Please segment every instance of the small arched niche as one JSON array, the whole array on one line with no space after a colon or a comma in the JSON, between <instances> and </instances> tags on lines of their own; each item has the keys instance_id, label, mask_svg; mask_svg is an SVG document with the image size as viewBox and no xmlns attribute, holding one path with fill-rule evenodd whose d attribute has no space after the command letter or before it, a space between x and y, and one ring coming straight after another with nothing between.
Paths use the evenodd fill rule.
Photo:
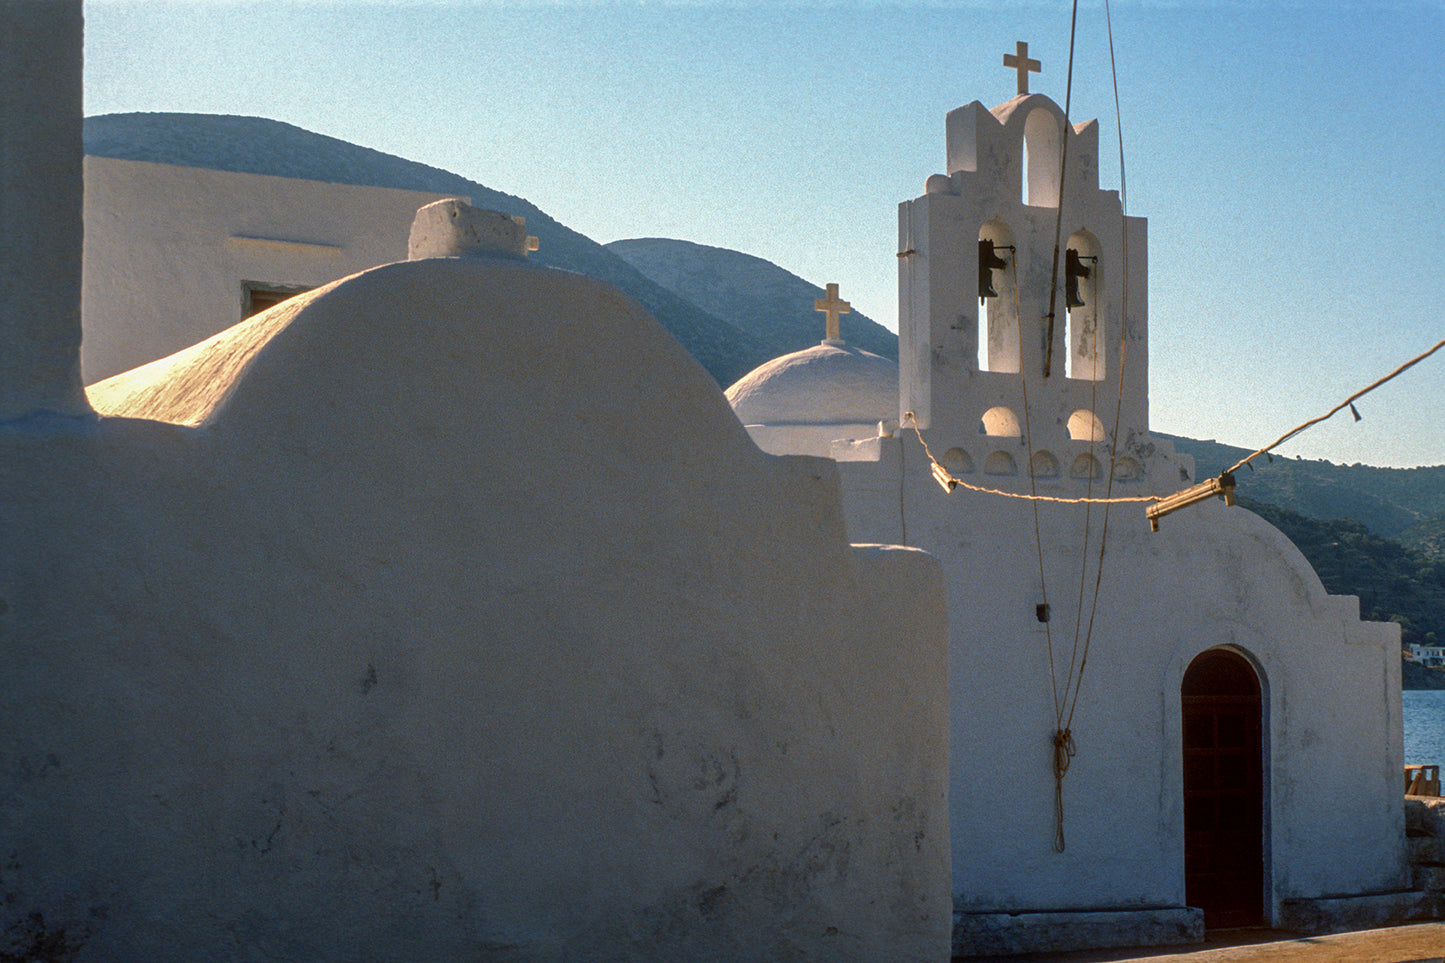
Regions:
<instances>
[{"instance_id":1,"label":"small arched niche","mask_svg":"<svg viewBox=\"0 0 1445 963\"><path fill-rule=\"evenodd\" d=\"M945 452L940 460L940 464L954 476L973 473L976 469L972 458L962 448L954 447Z\"/></svg>"},{"instance_id":2,"label":"small arched niche","mask_svg":"<svg viewBox=\"0 0 1445 963\"><path fill-rule=\"evenodd\" d=\"M1070 468L1070 478L1084 480L1102 480L1103 472L1099 460L1090 454L1080 454L1073 461Z\"/></svg>"},{"instance_id":3,"label":"small arched niche","mask_svg":"<svg viewBox=\"0 0 1445 963\"><path fill-rule=\"evenodd\" d=\"M1085 409L1080 409L1072 413L1067 422L1067 430L1071 440L1095 442L1104 441L1106 437L1102 423L1094 413Z\"/></svg>"},{"instance_id":4,"label":"small arched niche","mask_svg":"<svg viewBox=\"0 0 1445 963\"><path fill-rule=\"evenodd\" d=\"M1030 473L1035 478L1058 478L1060 474L1060 464L1057 458L1051 453L1047 451L1037 451L1030 460Z\"/></svg>"},{"instance_id":5,"label":"small arched niche","mask_svg":"<svg viewBox=\"0 0 1445 963\"><path fill-rule=\"evenodd\" d=\"M1003 451L994 451L986 458L984 466L984 473L988 475L1001 476L1009 476L1016 475L1018 471L1016 462L1010 453Z\"/></svg>"},{"instance_id":6,"label":"small arched niche","mask_svg":"<svg viewBox=\"0 0 1445 963\"><path fill-rule=\"evenodd\" d=\"M1018 317L1016 259L1017 247L1012 233L1003 221L995 219L983 224L978 234L979 246L978 280L979 296L978 323L978 370L1005 373L1018 373L1020 369L1020 341ZM994 259L991 267L985 260L990 256Z\"/></svg>"},{"instance_id":7,"label":"small arched niche","mask_svg":"<svg viewBox=\"0 0 1445 963\"><path fill-rule=\"evenodd\" d=\"M1142 479L1142 469L1139 463L1133 459L1125 456L1114 459L1114 480L1125 482L1136 482Z\"/></svg>"},{"instance_id":8,"label":"small arched niche","mask_svg":"<svg viewBox=\"0 0 1445 963\"><path fill-rule=\"evenodd\" d=\"M1064 270L1066 314L1065 328L1066 362L1065 375L1069 378L1098 381L1105 377L1105 350L1101 333L1101 293L1106 289L1100 280L1107 267L1099 256L1100 244L1093 234L1081 229L1069 237L1065 254Z\"/></svg>"},{"instance_id":9,"label":"small arched niche","mask_svg":"<svg viewBox=\"0 0 1445 963\"><path fill-rule=\"evenodd\" d=\"M997 406L986 410L981 419L981 426L984 434L993 437L1021 437L1021 431L1017 417L1011 409L1005 406Z\"/></svg>"},{"instance_id":10,"label":"small arched niche","mask_svg":"<svg viewBox=\"0 0 1445 963\"><path fill-rule=\"evenodd\" d=\"M1023 202L1031 206L1056 207L1059 202L1059 183L1061 156L1061 120L1048 108L1040 106L1032 109L1025 120L1024 137L1021 153L1022 162Z\"/></svg>"}]
</instances>

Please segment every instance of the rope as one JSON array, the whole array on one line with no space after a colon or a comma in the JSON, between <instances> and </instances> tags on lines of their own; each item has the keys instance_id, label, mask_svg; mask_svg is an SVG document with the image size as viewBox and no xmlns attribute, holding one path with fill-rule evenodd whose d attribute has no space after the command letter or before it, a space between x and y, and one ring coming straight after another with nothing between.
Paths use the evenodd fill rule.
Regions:
<instances>
[{"instance_id":1,"label":"rope","mask_svg":"<svg viewBox=\"0 0 1445 963\"><path fill-rule=\"evenodd\" d=\"M1064 852L1066 845L1064 831L1063 780L1077 751L1070 728L1057 729L1054 738L1053 766L1056 784L1055 803L1056 829L1054 845L1057 852Z\"/></svg>"},{"instance_id":2,"label":"rope","mask_svg":"<svg viewBox=\"0 0 1445 963\"><path fill-rule=\"evenodd\" d=\"M1118 504L1162 501L1164 496L1135 496L1111 498L1065 497L1013 492L971 484L958 478L951 473L934 457L917 424L914 414L910 411L903 414L916 434L924 451L932 466L945 476L952 485L980 493L1022 500L1063 504Z\"/></svg>"},{"instance_id":3,"label":"rope","mask_svg":"<svg viewBox=\"0 0 1445 963\"><path fill-rule=\"evenodd\" d=\"M1035 535L1035 540L1040 586L1040 597L1045 615L1044 623L1052 694L1056 719L1060 713L1052 640L1051 623L1047 617L1048 601L1046 578L1042 549L1041 528L1038 507L1037 481L1033 463L1034 458L1027 387L1029 378L1026 367L1021 362L1019 368L1024 420L1024 437L1028 462L1028 470ZM1014 255L1013 288L1015 310L1020 303L1018 286L1017 254ZM1062 788L1060 782L1056 798L1060 805Z\"/></svg>"},{"instance_id":4,"label":"rope","mask_svg":"<svg viewBox=\"0 0 1445 963\"><path fill-rule=\"evenodd\" d=\"M1260 455L1265 454L1314 425L1326 420L1347 407L1351 407L1354 401L1387 382L1430 356L1445 346L1444 339L1429 349L1404 363L1388 374L1353 394L1326 413L1303 423L1286 433L1270 445L1256 451L1246 457L1227 470L1226 474L1232 474Z\"/></svg>"},{"instance_id":5,"label":"rope","mask_svg":"<svg viewBox=\"0 0 1445 963\"><path fill-rule=\"evenodd\" d=\"M1063 210L1063 199L1066 183L1066 171L1070 125L1072 81L1078 1L1074 0L1072 8L1066 88L1066 101L1064 111L1064 128L1061 134L1061 151L1058 200L1050 285L1046 349L1043 371L1044 378L1050 377L1053 348L1058 272Z\"/></svg>"},{"instance_id":6,"label":"rope","mask_svg":"<svg viewBox=\"0 0 1445 963\"><path fill-rule=\"evenodd\" d=\"M1104 517L1099 548L1099 560L1096 566L1096 576L1082 657L1079 667L1079 685L1075 688L1073 700L1065 724L1065 728L1071 727L1090 649L1101 587L1104 561L1106 550L1110 512L1112 488L1114 481L1114 465L1112 457L1107 484ZM1126 344L1121 336L1119 370L1119 384L1116 406L1114 436L1117 444L1118 432L1121 419L1124 374L1126 358ZM1123 253L1123 263L1127 266L1127 241ZM1127 302L1127 280L1124 287Z\"/></svg>"},{"instance_id":7,"label":"rope","mask_svg":"<svg viewBox=\"0 0 1445 963\"><path fill-rule=\"evenodd\" d=\"M1055 709L1054 759L1055 793L1055 851L1061 853L1066 849L1064 825L1063 781L1076 750L1071 731L1063 723L1063 705L1069 701L1070 690L1074 685L1074 664L1078 649L1078 618L1076 617L1075 635L1062 703L1057 685L1055 661L1051 642L1048 647L1050 678ZM1061 153L1053 255L1052 259L1045 360L1042 373L1046 379L1050 377L1054 340L1058 271L1066 180L1075 43L1078 2L1074 0L1072 7L1063 130L1061 134ZM1085 547L1087 542L1092 501L1086 502L1085 519ZM1082 590L1084 571L1081 567L1080 612L1082 608ZM1092 498L1092 471L1089 490ZM1091 412L1095 410L1091 401Z\"/></svg>"},{"instance_id":8,"label":"rope","mask_svg":"<svg viewBox=\"0 0 1445 963\"><path fill-rule=\"evenodd\" d=\"M1119 356L1115 413L1112 436L1114 447L1118 444L1127 358L1127 342L1126 338L1129 298L1129 260L1126 170L1122 131L1122 114L1119 103L1117 75L1109 0L1105 0L1106 22L1110 55L1111 76L1116 113L1120 171L1121 231L1121 288ZM1072 758L1075 751L1071 731L1089 655L1101 588L1109 527L1112 490L1115 479L1115 463L1111 449L1110 466L1106 484L1106 495L1096 572L1087 626L1069 711L1060 730L1069 749L1068 758ZM1062 800L1060 795L1058 816L1059 820L1058 847L1062 852ZM1097 410L1095 406L1097 380L1091 386L1091 410ZM1082 611L1083 585L1085 570L1081 568L1080 612ZM1089 538L1086 517L1085 546ZM1067 761L1062 770L1067 771Z\"/></svg>"}]
</instances>

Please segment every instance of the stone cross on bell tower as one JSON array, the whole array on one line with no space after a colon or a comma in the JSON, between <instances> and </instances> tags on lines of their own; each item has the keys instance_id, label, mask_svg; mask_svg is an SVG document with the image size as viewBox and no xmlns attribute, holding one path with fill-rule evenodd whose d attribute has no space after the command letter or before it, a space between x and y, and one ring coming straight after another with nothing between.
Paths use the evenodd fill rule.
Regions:
<instances>
[{"instance_id":1,"label":"stone cross on bell tower","mask_svg":"<svg viewBox=\"0 0 1445 963\"><path fill-rule=\"evenodd\" d=\"M1028 73L1033 72L1041 72L1041 61L1028 58L1028 44L1024 42L1016 42L1016 54L1004 54L1003 59L1003 66L1015 68L1017 72L1017 93L1021 95L1029 93Z\"/></svg>"}]
</instances>

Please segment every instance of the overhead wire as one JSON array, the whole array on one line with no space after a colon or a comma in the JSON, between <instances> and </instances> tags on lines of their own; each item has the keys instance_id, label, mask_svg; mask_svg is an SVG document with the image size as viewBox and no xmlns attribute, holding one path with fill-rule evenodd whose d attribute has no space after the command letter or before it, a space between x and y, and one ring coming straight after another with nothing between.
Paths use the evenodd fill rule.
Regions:
<instances>
[{"instance_id":1,"label":"overhead wire","mask_svg":"<svg viewBox=\"0 0 1445 963\"><path fill-rule=\"evenodd\" d=\"M1029 376L1027 366L1021 363L1019 367L1024 419L1024 437L1028 461L1027 466L1030 488L1040 589L1040 603L1046 640L1051 690L1056 719L1060 713L1051 623L1047 616L1049 609L1046 573L1042 548L1041 524L1039 514L1039 500L1033 450L1028 393ZM1014 303L1016 312L1020 303L1018 283L1017 252L1014 253L1012 266ZM1043 375L1047 378L1047 361ZM1055 799L1061 806L1061 795ZM1062 168L1060 190L1062 194Z\"/></svg>"},{"instance_id":2,"label":"overhead wire","mask_svg":"<svg viewBox=\"0 0 1445 963\"><path fill-rule=\"evenodd\" d=\"M1304 422L1287 432L1269 445L1253 452L1233 465L1224 474L1232 474L1260 455L1268 453L1309 428L1326 420L1347 407L1353 407L1353 402L1386 383L1420 362L1426 359L1445 346L1445 340L1441 340L1432 347L1400 365L1392 371L1351 395L1324 414Z\"/></svg>"},{"instance_id":3,"label":"overhead wire","mask_svg":"<svg viewBox=\"0 0 1445 963\"><path fill-rule=\"evenodd\" d=\"M1027 500L1032 503L1041 600L1039 611L1044 628L1055 725L1053 740L1053 767L1055 779L1055 850L1065 851L1063 780L1078 750L1072 730L1090 650L1101 588L1111 504L1122 502L1158 502L1162 496L1112 497L1117 464L1116 454L1122 411L1128 302L1127 199L1124 184L1124 154L1111 19L1106 1L1110 56L1119 139L1121 178L1121 273L1120 346L1117 394L1105 498L1093 498L1094 467L1089 466L1085 498L1038 495L1032 443L1027 366L1020 366L1024 431L1030 486L1028 495L977 486L956 478L934 457L912 412L905 413L937 475L951 491L954 487ZM1103 504L1105 509L1087 627L1083 618L1088 572L1087 554L1081 564L1073 640L1067 674L1061 692L1051 626L1039 507L1040 501L1086 505L1082 543L1086 549L1092 536L1092 505ZM1066 179L1078 3L1074 0L1072 7L1063 131L1061 137L1058 191L1042 378L1051 376L1057 301L1058 273ZM1090 373L1090 413L1097 410L1098 364L1108 359L1098 334L1098 290L1102 287L1096 274L1095 289L1093 369ZM1016 257L1013 274L1014 304L1019 304ZM1090 425L1090 459L1100 432Z\"/></svg>"},{"instance_id":4,"label":"overhead wire","mask_svg":"<svg viewBox=\"0 0 1445 963\"><path fill-rule=\"evenodd\" d=\"M1081 687L1082 673L1075 680L1075 669L1079 648L1079 619L1076 615L1075 633L1062 701L1058 687L1056 662L1045 599L1044 620L1055 721L1053 741L1053 768L1055 780L1055 830L1054 849L1061 853L1065 851L1063 780L1077 752L1077 747L1070 728L1064 722L1064 706L1070 702L1070 690ZM1058 272L1067 171L1068 144L1071 127L1070 119L1078 2L1074 0L1072 7L1063 127L1061 133L1060 162L1053 255L1052 259L1046 346L1043 373L1045 380L1050 376L1054 341ZM1035 502L1035 533L1039 546L1041 582L1043 578L1042 548L1037 506ZM1082 612L1085 561L1081 561L1080 598L1078 613ZM1088 538L1091 503L1085 503L1085 547ZM1031 458L1030 477L1032 483L1034 476ZM1077 704L1077 694L1072 701Z\"/></svg>"},{"instance_id":5,"label":"overhead wire","mask_svg":"<svg viewBox=\"0 0 1445 963\"><path fill-rule=\"evenodd\" d=\"M1066 98L1064 110L1064 129L1061 134L1059 188L1056 211L1056 221L1049 293L1049 307L1046 317L1048 322L1043 372L1045 379L1051 375L1056 308L1056 297L1063 210L1063 200L1067 162L1071 107L1072 82L1078 3L1074 0L1072 7L1066 86Z\"/></svg>"},{"instance_id":6,"label":"overhead wire","mask_svg":"<svg viewBox=\"0 0 1445 963\"><path fill-rule=\"evenodd\" d=\"M1101 530L1095 581L1078 673L1079 684L1074 690L1072 702L1062 731L1070 734L1090 650L1102 583L1116 466L1114 454L1117 448L1122 417L1122 406L1127 358L1127 338L1129 302L1129 256L1127 183L1116 65L1109 0L1105 0L1106 25L1109 45L1111 76L1115 106L1120 170L1121 290L1119 356L1115 413L1110 453L1103 522ZM1096 379L1090 389L1098 385ZM1081 581L1085 573L1081 568Z\"/></svg>"},{"instance_id":7,"label":"overhead wire","mask_svg":"<svg viewBox=\"0 0 1445 963\"><path fill-rule=\"evenodd\" d=\"M1065 850L1063 780L1077 751L1072 728L1090 652L1101 589L1112 504L1164 501L1164 496L1113 497L1127 357L1129 294L1129 241L1126 167L1110 0L1104 0L1120 165L1121 285L1119 364L1113 431L1109 441L1109 467L1104 498L1092 497L1094 473L1091 465L1085 498L1038 495L1033 453L1026 366L1020 366L1026 450L1029 460L1030 492L1026 494L975 485L953 476L933 455L912 412L905 413L936 475L953 487L1032 502L1042 604L1040 608L1045 631L1056 726L1054 735L1055 811L1055 850ZM1073 651L1062 694L1059 689L1051 628L1047 615L1047 586L1038 503L1085 504L1084 543L1086 548L1091 535L1091 507L1096 503L1104 506L1094 583L1087 624L1083 618L1083 601L1087 579L1087 560L1081 569ZM1060 155L1059 192L1056 219L1043 378L1051 374L1057 296L1059 249L1061 245L1078 2L1074 0L1072 8L1064 124ZM1445 347L1445 339L1349 397L1323 415L1300 424L1269 445L1246 456L1223 474L1229 475L1316 424L1349 407L1354 412L1354 402ZM1097 370L1091 372L1090 412L1097 411ZM1107 356L1098 343L1096 306L1094 366ZM1014 263L1014 304L1018 304L1018 271ZM1091 455L1098 435L1091 431Z\"/></svg>"}]
</instances>

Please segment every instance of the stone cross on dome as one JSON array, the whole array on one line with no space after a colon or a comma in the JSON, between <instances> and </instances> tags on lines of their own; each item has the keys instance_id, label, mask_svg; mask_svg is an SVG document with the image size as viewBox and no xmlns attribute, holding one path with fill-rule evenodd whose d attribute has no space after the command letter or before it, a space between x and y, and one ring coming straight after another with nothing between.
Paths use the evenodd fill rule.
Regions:
<instances>
[{"instance_id":1,"label":"stone cross on dome","mask_svg":"<svg viewBox=\"0 0 1445 963\"><path fill-rule=\"evenodd\" d=\"M826 286L826 297L815 300L815 310L826 314L826 342L841 343L839 316L851 312L851 303L842 300L839 296L839 284L830 282Z\"/></svg>"},{"instance_id":2,"label":"stone cross on dome","mask_svg":"<svg viewBox=\"0 0 1445 963\"><path fill-rule=\"evenodd\" d=\"M1016 68L1017 74L1017 93L1021 95L1029 93L1028 86L1028 72L1041 72L1041 62L1028 58L1028 44L1024 42L1016 42L1016 54L1004 54L1003 59L1003 66Z\"/></svg>"}]
</instances>

